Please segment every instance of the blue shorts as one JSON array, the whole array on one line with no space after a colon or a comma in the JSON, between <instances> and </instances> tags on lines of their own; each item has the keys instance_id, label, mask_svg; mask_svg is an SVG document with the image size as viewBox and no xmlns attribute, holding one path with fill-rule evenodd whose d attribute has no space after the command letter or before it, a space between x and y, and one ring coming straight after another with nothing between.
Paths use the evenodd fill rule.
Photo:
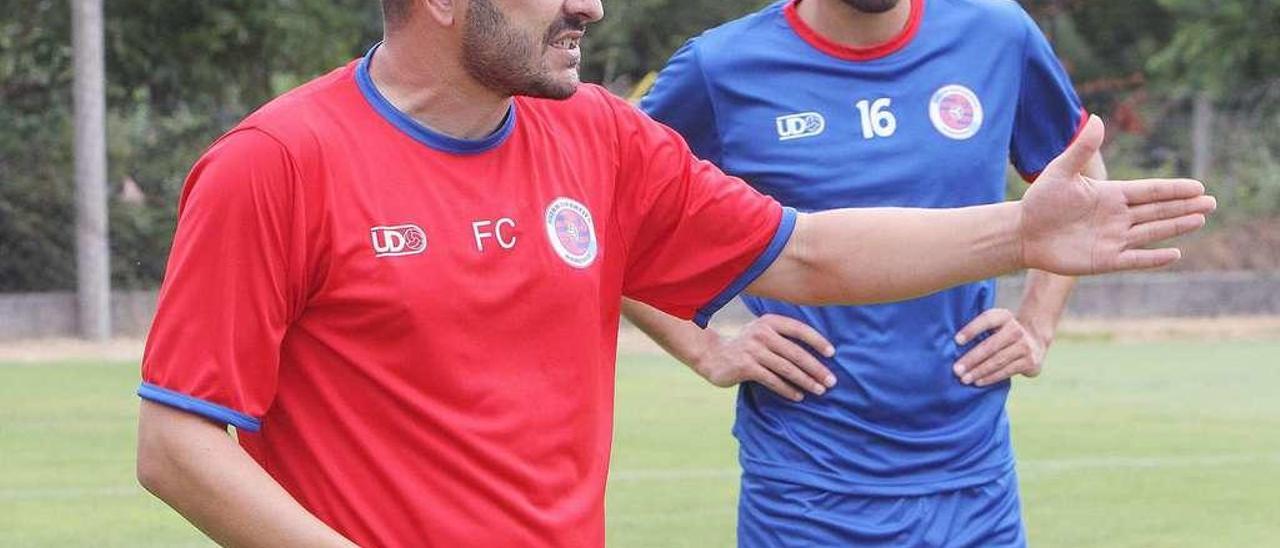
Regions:
<instances>
[{"instance_id":1,"label":"blue shorts","mask_svg":"<svg viewBox=\"0 0 1280 548\"><path fill-rule=\"evenodd\" d=\"M1026 547L1026 539L1021 517L1016 473L1012 472L990 483L957 490L921 496L893 497L840 494L758 477L743 477L739 504L738 541L739 548L815 547Z\"/></svg>"}]
</instances>

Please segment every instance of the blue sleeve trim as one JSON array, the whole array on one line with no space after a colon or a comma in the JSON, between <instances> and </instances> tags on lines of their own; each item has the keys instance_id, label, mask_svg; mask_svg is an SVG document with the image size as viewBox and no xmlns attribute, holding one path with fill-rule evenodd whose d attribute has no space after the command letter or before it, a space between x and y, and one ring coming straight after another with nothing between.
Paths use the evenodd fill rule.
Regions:
<instances>
[{"instance_id":1,"label":"blue sleeve trim","mask_svg":"<svg viewBox=\"0 0 1280 548\"><path fill-rule=\"evenodd\" d=\"M226 424L230 424L238 429L250 432L259 432L261 425L260 420L226 407L215 404L178 392L160 387L143 381L140 386L137 393L141 398L189 412Z\"/></svg>"},{"instance_id":2,"label":"blue sleeve trim","mask_svg":"<svg viewBox=\"0 0 1280 548\"><path fill-rule=\"evenodd\" d=\"M708 303L698 310L692 321L704 329L708 324L712 315L728 303L767 270L781 253L794 231L798 213L794 208L784 207L779 225L771 241L764 251L746 271Z\"/></svg>"}]
</instances>

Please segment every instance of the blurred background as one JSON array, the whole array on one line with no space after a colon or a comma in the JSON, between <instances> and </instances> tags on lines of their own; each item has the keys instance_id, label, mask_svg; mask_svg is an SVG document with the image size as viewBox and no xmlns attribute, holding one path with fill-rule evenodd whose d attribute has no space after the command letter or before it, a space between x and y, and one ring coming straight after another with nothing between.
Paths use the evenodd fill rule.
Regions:
<instances>
[{"instance_id":1,"label":"blurred background","mask_svg":"<svg viewBox=\"0 0 1280 548\"><path fill-rule=\"evenodd\" d=\"M1204 179L1221 205L1205 233L1181 241L1185 259L1169 272L1107 276L1082 282L1042 379L1018 383L1011 404L1032 543L1051 546L1203 546L1274 545L1280 526L1280 312L1280 0L1023 0L1066 65L1086 106L1109 124L1104 156L1114 178L1185 175ZM131 471L137 361L165 266L183 177L206 145L265 100L361 55L381 34L377 0L109 0L95 25L88 0L0 0L0 546L201 544L201 535L135 486ZM624 332L619 377L618 429L609 499L610 543L617 546L731 546L737 469L731 436L732 393L709 388L633 333ZM588 32L582 76L627 97L642 93L648 77L690 36L767 4L757 0L605 0L606 19ZM101 131L74 106L77 84L88 99L102 99ZM105 165L83 164L77 177L76 144L90 148L104 135ZM99 45L102 79L75 61L75 51ZM1001 280L1003 299L1017 299L1020 280ZM717 320L732 330L745 316L734 308ZM1016 198L1026 186L1011 175L1008 194ZM100 27L101 42L77 37ZM77 215L77 195L93 203Z\"/></svg>"},{"instance_id":2,"label":"blurred background","mask_svg":"<svg viewBox=\"0 0 1280 548\"><path fill-rule=\"evenodd\" d=\"M1107 163L1115 176L1193 175L1209 181L1222 206L1206 241L1193 242L1181 270L1276 269L1280 264L1280 102L1280 3L1273 0L1138 0L1124 1L1023 1L1040 23L1069 70L1088 108L1108 121ZM373 0L192 1L114 0L105 3L104 25L107 164L111 286L120 291L155 289L161 277L174 224L177 197L187 170L209 141L268 99L362 54L380 35L379 3ZM66 0L0 0L0 258L0 293L72 291L76 289L71 14ZM607 18L590 32L582 76L626 95L691 35L763 5L759 0L615 0L606 2ZM145 318L122 318L115 332L137 336L145 332ZM1019 193L1024 185L1015 180L1010 193Z\"/></svg>"}]
</instances>

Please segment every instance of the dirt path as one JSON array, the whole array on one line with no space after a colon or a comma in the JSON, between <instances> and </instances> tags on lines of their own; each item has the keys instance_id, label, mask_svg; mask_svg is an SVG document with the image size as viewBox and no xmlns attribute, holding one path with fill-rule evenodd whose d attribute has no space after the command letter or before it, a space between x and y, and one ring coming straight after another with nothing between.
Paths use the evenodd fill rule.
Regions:
<instances>
[{"instance_id":1,"label":"dirt path","mask_svg":"<svg viewBox=\"0 0 1280 548\"><path fill-rule=\"evenodd\" d=\"M120 362L140 362L143 349L143 341L135 339L117 339L104 343L93 343L72 339L42 339L23 341L0 341L0 363L26 363L94 360Z\"/></svg>"}]
</instances>

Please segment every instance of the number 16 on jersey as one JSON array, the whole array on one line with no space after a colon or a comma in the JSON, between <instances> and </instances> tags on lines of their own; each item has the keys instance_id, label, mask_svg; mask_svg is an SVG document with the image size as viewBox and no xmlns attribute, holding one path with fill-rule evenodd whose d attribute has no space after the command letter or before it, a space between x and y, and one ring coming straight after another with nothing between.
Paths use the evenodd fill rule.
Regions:
<instances>
[{"instance_id":1,"label":"number 16 on jersey","mask_svg":"<svg viewBox=\"0 0 1280 548\"><path fill-rule=\"evenodd\" d=\"M879 98L872 101L864 99L854 103L860 114L862 132L864 139L871 139L877 137L889 137L893 135L896 129L896 118L889 109L891 102L891 98Z\"/></svg>"}]
</instances>

